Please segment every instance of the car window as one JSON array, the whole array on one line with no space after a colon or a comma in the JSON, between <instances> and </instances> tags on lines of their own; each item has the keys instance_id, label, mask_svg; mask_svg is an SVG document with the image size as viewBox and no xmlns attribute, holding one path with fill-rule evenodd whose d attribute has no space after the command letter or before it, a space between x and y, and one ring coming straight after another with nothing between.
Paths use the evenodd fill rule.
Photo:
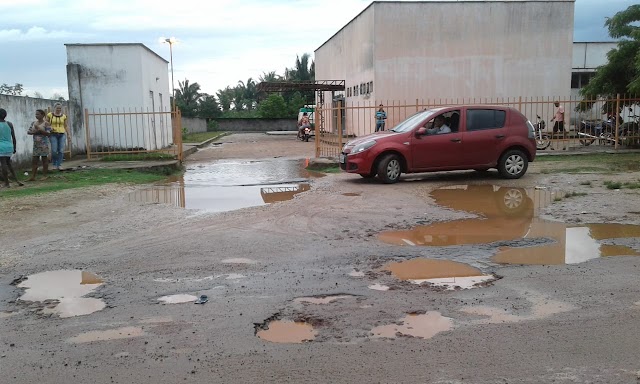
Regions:
<instances>
[{"instance_id":1,"label":"car window","mask_svg":"<svg viewBox=\"0 0 640 384\"><path fill-rule=\"evenodd\" d=\"M467 123L466 125L467 131L475 131L480 130L501 128L504 127L506 116L506 111L502 110L484 109L469 109L467 112Z\"/></svg>"},{"instance_id":2,"label":"car window","mask_svg":"<svg viewBox=\"0 0 640 384\"><path fill-rule=\"evenodd\" d=\"M390 130L396 132L405 132L409 131L414 128L418 123L434 113L436 113L443 108L436 108L434 109L426 110L418 112L415 114L409 117Z\"/></svg>"}]
</instances>

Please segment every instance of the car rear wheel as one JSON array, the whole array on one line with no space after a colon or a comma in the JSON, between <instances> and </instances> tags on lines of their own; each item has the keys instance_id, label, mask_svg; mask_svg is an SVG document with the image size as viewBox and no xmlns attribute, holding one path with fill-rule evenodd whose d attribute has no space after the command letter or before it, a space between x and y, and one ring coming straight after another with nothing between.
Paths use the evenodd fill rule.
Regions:
<instances>
[{"instance_id":1,"label":"car rear wheel","mask_svg":"<svg viewBox=\"0 0 640 384\"><path fill-rule=\"evenodd\" d=\"M378 176L381 181L388 184L395 183L399 180L401 173L402 169L400 159L397 155L393 154L389 154L382 158L378 166Z\"/></svg>"},{"instance_id":2,"label":"car rear wheel","mask_svg":"<svg viewBox=\"0 0 640 384\"><path fill-rule=\"evenodd\" d=\"M521 150L517 149L513 149L504 153L499 160L498 169L502 177L509 179L516 179L522 177L526 173L528 166L528 160L525 154Z\"/></svg>"}]
</instances>

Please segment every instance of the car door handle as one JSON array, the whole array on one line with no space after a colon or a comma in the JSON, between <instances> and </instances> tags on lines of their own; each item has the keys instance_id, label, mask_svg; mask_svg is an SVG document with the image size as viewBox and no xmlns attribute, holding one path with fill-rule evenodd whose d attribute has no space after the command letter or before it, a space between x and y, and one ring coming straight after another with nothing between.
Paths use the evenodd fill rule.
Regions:
<instances>
[{"instance_id":1,"label":"car door handle","mask_svg":"<svg viewBox=\"0 0 640 384\"><path fill-rule=\"evenodd\" d=\"M505 135L496 135L495 137L498 139L502 139L505 138Z\"/></svg>"},{"instance_id":2,"label":"car door handle","mask_svg":"<svg viewBox=\"0 0 640 384\"><path fill-rule=\"evenodd\" d=\"M461 139L459 138L455 138L450 140L452 142L461 142Z\"/></svg>"}]
</instances>

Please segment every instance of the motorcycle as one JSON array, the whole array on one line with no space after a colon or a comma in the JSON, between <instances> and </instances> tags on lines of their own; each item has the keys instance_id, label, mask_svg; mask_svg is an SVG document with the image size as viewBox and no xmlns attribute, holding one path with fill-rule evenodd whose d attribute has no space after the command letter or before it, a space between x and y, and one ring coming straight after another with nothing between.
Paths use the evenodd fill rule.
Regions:
<instances>
[{"instance_id":1,"label":"motorcycle","mask_svg":"<svg viewBox=\"0 0 640 384\"><path fill-rule=\"evenodd\" d=\"M534 125L535 131L536 146L537 150L543 150L549 147L551 143L549 136L544 131L546 124L544 120L537 114L537 123Z\"/></svg>"},{"instance_id":2,"label":"motorcycle","mask_svg":"<svg viewBox=\"0 0 640 384\"><path fill-rule=\"evenodd\" d=\"M587 120L582 120L577 134L580 138L579 140L582 145L587 146L592 145L597 139L600 143L609 144L615 142L615 134L616 124L613 115L609 114L606 120L601 121ZM619 137L622 137L622 118L618 115L619 123L619 132L618 130Z\"/></svg>"},{"instance_id":3,"label":"motorcycle","mask_svg":"<svg viewBox=\"0 0 640 384\"><path fill-rule=\"evenodd\" d=\"M308 142L310 137L313 135L314 136L310 127L305 127L304 129L299 131L298 135L298 139L302 141Z\"/></svg>"},{"instance_id":4,"label":"motorcycle","mask_svg":"<svg viewBox=\"0 0 640 384\"><path fill-rule=\"evenodd\" d=\"M640 116L634 114L633 108L629 108L629 118L634 120L621 124L620 129L620 136L624 139L630 139L637 143L639 138L638 137L640 134ZM632 142L628 142L628 144L635 144Z\"/></svg>"}]
</instances>

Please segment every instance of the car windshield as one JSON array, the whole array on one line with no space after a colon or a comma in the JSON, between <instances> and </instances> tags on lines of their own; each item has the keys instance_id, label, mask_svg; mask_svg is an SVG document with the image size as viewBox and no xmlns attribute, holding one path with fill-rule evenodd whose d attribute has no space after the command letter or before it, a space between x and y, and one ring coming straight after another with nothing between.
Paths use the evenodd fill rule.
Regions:
<instances>
[{"instance_id":1,"label":"car windshield","mask_svg":"<svg viewBox=\"0 0 640 384\"><path fill-rule=\"evenodd\" d=\"M430 109L418 112L401 122L393 128L392 127L391 131L396 132L407 132L415 128L416 124L420 122L425 120L428 116L436 113L442 110L442 108L437 108L435 109Z\"/></svg>"}]
</instances>

